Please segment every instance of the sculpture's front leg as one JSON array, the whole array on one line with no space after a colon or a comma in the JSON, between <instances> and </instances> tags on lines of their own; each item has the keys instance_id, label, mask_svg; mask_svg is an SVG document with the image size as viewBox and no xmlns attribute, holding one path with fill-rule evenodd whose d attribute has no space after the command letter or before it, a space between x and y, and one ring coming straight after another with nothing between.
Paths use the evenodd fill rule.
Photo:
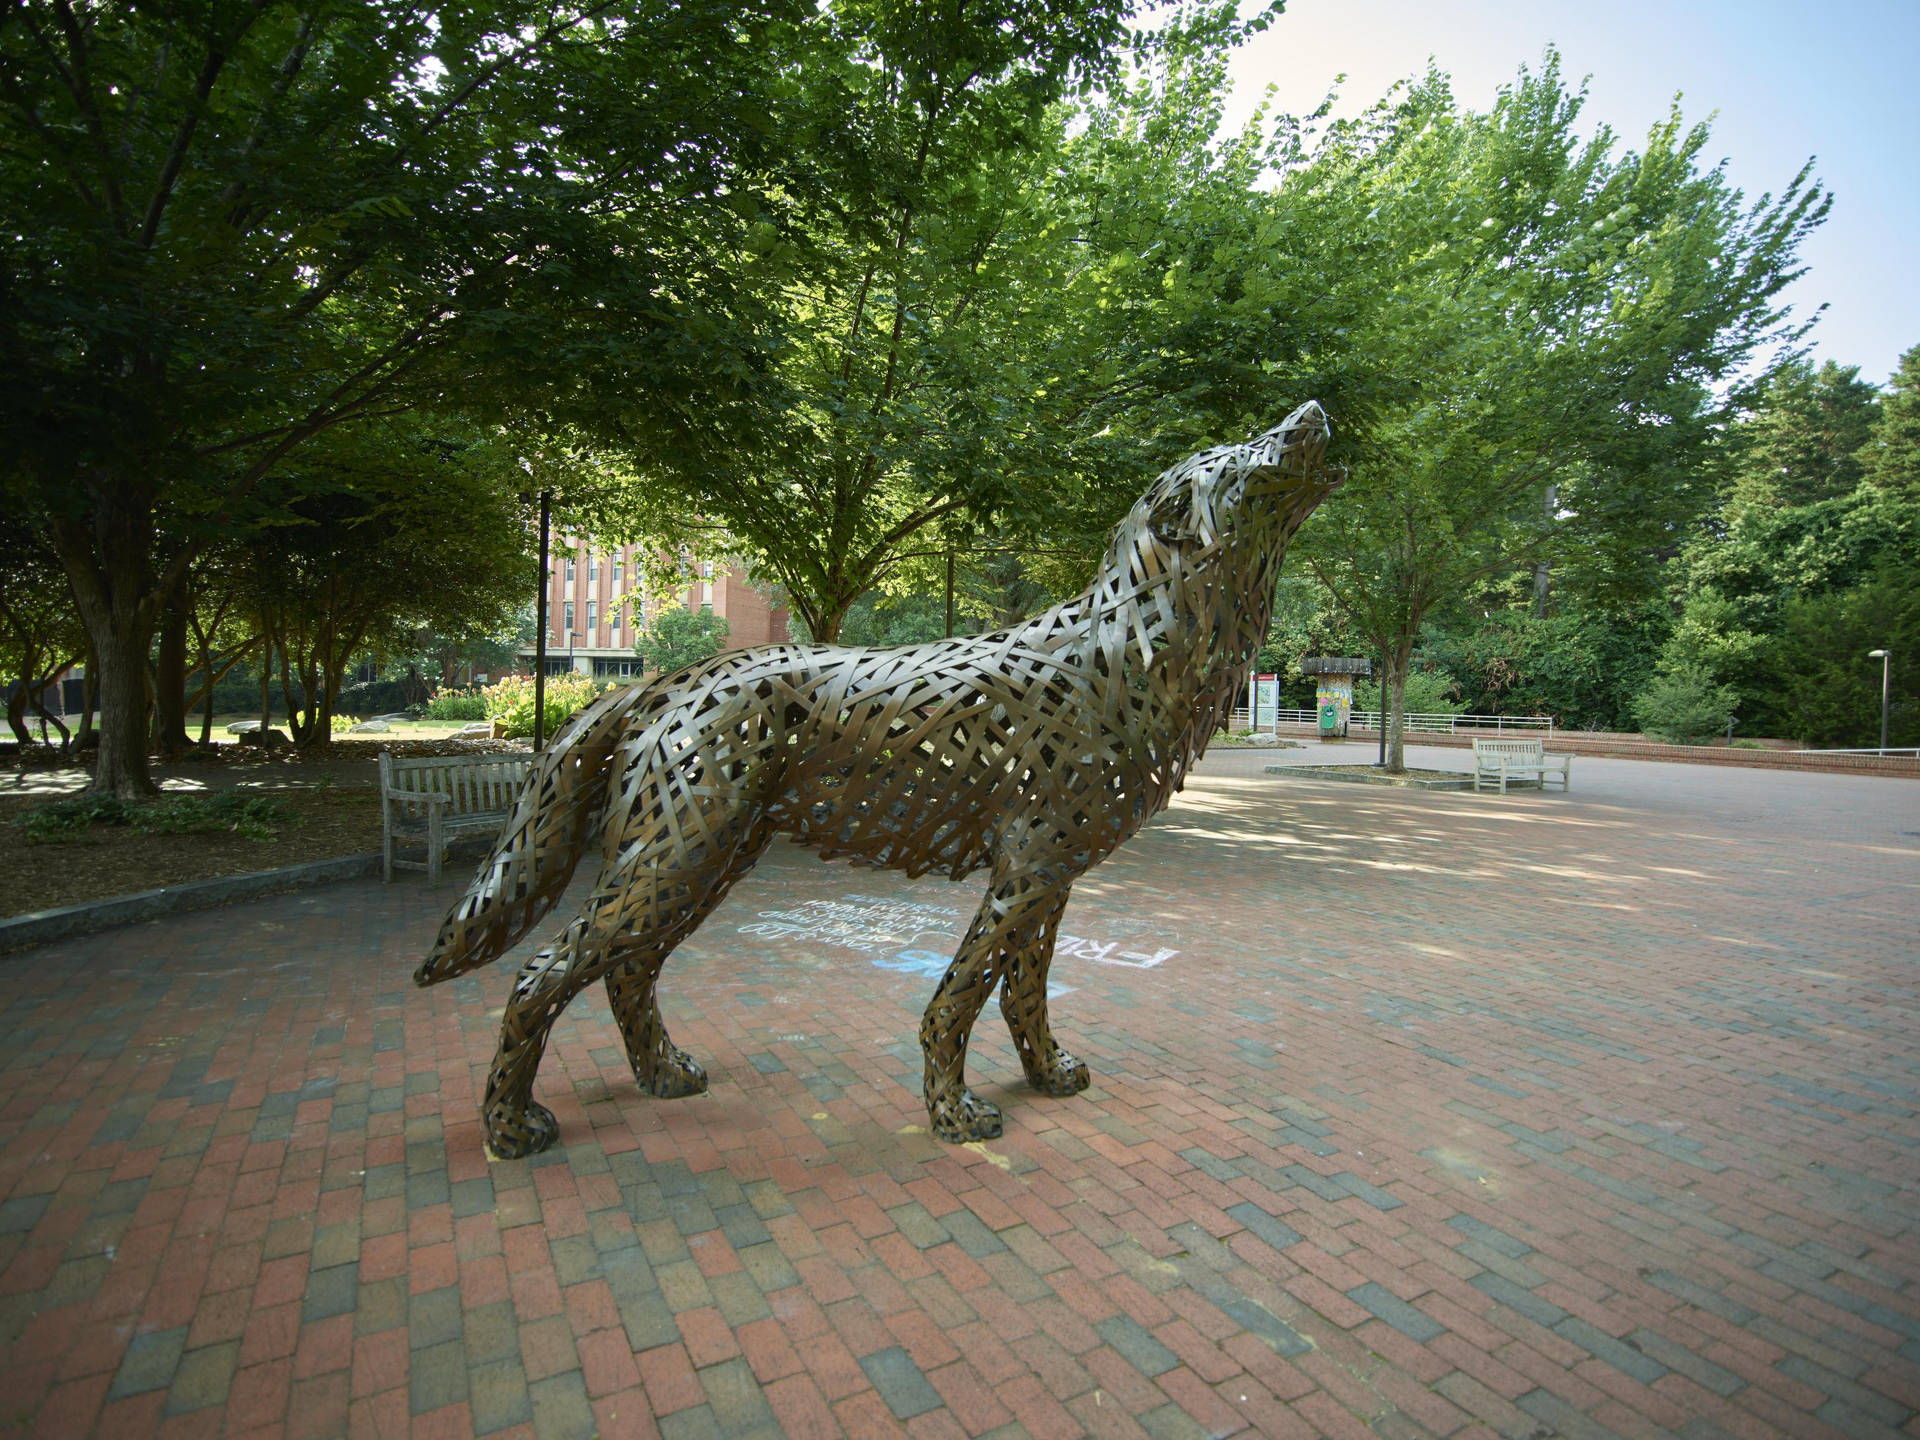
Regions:
<instances>
[{"instance_id":1,"label":"sculpture's front leg","mask_svg":"<svg viewBox=\"0 0 1920 1440\"><path fill-rule=\"evenodd\" d=\"M964 1075L967 1044L976 1019L999 979L1016 959L1038 949L1049 954L1066 893L1065 882L1046 883L1028 874L995 883L989 890L954 961L940 983L924 1015L920 1033L924 1063L924 1093L932 1132L944 1141L959 1142L993 1138L1002 1132L1000 1110L968 1089ZM1040 991L1044 1002L1044 971Z\"/></svg>"}]
</instances>

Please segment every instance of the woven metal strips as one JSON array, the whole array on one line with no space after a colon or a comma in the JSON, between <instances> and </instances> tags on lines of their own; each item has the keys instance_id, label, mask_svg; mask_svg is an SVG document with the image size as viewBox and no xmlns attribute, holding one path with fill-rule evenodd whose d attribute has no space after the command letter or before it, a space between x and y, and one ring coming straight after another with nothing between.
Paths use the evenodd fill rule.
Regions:
<instances>
[{"instance_id":1,"label":"woven metal strips","mask_svg":"<svg viewBox=\"0 0 1920 1440\"><path fill-rule=\"evenodd\" d=\"M1162 474L1115 532L1097 579L1083 594L1007 631L885 650L789 644L739 651L603 697L562 730L523 787L500 840L414 977L428 985L499 957L556 904L588 846L599 838L599 877L581 914L515 978L482 1108L489 1148L499 1156L528 1155L557 1138L555 1120L531 1095L552 1020L583 987L604 980L638 1084L663 1098L703 1091L705 1072L668 1038L654 995L661 966L779 834L853 861L919 874L989 875L986 897L923 1017L924 1093L933 1133L956 1142L1000 1134L999 1111L966 1088L964 1066L970 1030L994 989L1030 1082L1046 1094L1069 1095L1088 1084L1087 1068L1057 1045L1049 1024L1045 981L1071 884L1165 806L1226 714L1266 633L1280 562L1292 533L1337 481L1322 469L1327 420L1311 402L1256 440L1200 453Z\"/></svg>"}]
</instances>

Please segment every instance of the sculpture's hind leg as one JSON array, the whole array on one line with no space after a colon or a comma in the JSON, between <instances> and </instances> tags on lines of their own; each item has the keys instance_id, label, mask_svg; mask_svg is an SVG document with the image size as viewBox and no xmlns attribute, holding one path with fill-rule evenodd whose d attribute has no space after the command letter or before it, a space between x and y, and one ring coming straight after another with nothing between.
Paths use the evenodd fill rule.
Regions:
<instances>
[{"instance_id":1,"label":"sculpture's hind leg","mask_svg":"<svg viewBox=\"0 0 1920 1440\"><path fill-rule=\"evenodd\" d=\"M1059 922L1069 896L1065 886L1052 893L1056 902L1028 947L1008 957L998 1002L1031 1085L1049 1095L1069 1096L1087 1088L1090 1076L1086 1065L1059 1047L1051 1031L1048 1013L1047 982Z\"/></svg>"},{"instance_id":2,"label":"sculpture's hind leg","mask_svg":"<svg viewBox=\"0 0 1920 1440\"><path fill-rule=\"evenodd\" d=\"M708 1083L704 1069L689 1055L672 1043L658 1008L655 990L659 974L672 944L629 956L606 975L606 988L610 1007L620 1028L632 1071L640 1088L659 1098L680 1098L705 1092ZM763 854L773 835L772 827L766 827L738 847L733 864L719 881L709 887L691 919L682 922L675 935L675 942L689 934L704 916L718 905L728 890Z\"/></svg>"},{"instance_id":3,"label":"sculpture's hind leg","mask_svg":"<svg viewBox=\"0 0 1920 1440\"><path fill-rule=\"evenodd\" d=\"M999 1108L973 1094L965 1085L964 1071L967 1043L975 1020L998 980L1014 961L1041 946L1050 953L1054 931L1065 902L1066 885L1025 874L993 882L956 956L926 1009L920 1033L924 1062L924 1091L932 1133L945 1140L959 1142L996 1137L1002 1130Z\"/></svg>"},{"instance_id":4,"label":"sculpture's hind leg","mask_svg":"<svg viewBox=\"0 0 1920 1440\"><path fill-rule=\"evenodd\" d=\"M532 1098L533 1082L553 1023L573 996L604 976L639 1082L654 1094L685 1095L704 1089L704 1072L669 1041L653 998L653 984L668 954L692 931L765 847L766 831L718 822L700 853L715 857L710 868L697 863L669 871L655 865L687 858L687 846L636 847L599 883L581 918L570 924L557 942L530 960L516 979L503 1016L499 1046L489 1076L482 1112L488 1146L498 1158L517 1158L548 1147L559 1133L553 1115ZM722 821L711 812L701 819Z\"/></svg>"},{"instance_id":5,"label":"sculpture's hind leg","mask_svg":"<svg viewBox=\"0 0 1920 1440\"><path fill-rule=\"evenodd\" d=\"M596 915L590 906L588 914L572 922L557 941L528 960L517 977L504 1009L500 1038L490 1070L481 1112L488 1154L501 1159L521 1158L547 1148L559 1136L558 1122L549 1110L532 1099L532 1084L553 1023L569 1001L599 973L594 963L601 948L592 933Z\"/></svg>"}]
</instances>

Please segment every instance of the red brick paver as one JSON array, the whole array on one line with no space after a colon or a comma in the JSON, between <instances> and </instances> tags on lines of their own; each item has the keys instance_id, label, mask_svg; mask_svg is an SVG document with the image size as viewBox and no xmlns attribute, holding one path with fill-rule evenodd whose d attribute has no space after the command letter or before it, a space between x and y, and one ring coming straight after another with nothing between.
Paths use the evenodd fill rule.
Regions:
<instances>
[{"instance_id":1,"label":"red brick paver","mask_svg":"<svg viewBox=\"0 0 1920 1440\"><path fill-rule=\"evenodd\" d=\"M1008 1120L1001 1140L953 1149L925 1136L914 1038L919 1011L979 889L851 870L778 846L669 967L662 991L675 1038L708 1066L710 1094L670 1104L637 1093L601 994L582 996L557 1028L540 1082L565 1144L531 1162L487 1164L473 1115L512 963L421 993L407 979L456 886L347 884L71 941L6 961L7 1086L0 1096L0 1327L14 1428L24 1435L666 1434L1858 1435L1920 1435L1920 789L1909 782L1578 760L1572 796L1424 794L1265 777L1287 751L1215 756L1176 806L1076 890L1054 976L1056 1028L1094 1068L1094 1089L1063 1101L1027 1092L997 1015L982 1017L970 1075Z\"/></svg>"}]
</instances>

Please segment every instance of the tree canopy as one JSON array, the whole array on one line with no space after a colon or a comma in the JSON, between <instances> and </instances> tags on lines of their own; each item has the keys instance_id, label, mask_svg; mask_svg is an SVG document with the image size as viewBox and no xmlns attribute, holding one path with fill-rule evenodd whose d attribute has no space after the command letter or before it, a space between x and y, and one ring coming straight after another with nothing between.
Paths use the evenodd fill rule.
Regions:
<instances>
[{"instance_id":1,"label":"tree canopy","mask_svg":"<svg viewBox=\"0 0 1920 1440\"><path fill-rule=\"evenodd\" d=\"M1363 242L1353 281L1372 290L1351 340L1378 370L1378 399L1349 483L1301 531L1302 552L1385 662L1390 690L1403 683L1424 620L1535 563L1577 552L1627 593L1649 582L1634 570L1668 537L1676 543L1696 507L1702 462L1727 420L1741 367L1764 346L1790 343L1799 333L1774 298L1797 272L1797 248L1828 202L1803 171L1777 196L1746 203L1716 167L1701 166L1709 131L1671 114L1637 150L1622 151L1606 127L1580 140L1583 92L1567 90L1552 54L1538 72L1522 74L1484 115L1461 110L1438 74L1360 121L1334 127L1310 164L1283 188L1322 189ZM1401 738L1396 725L1389 761L1397 766Z\"/></svg>"},{"instance_id":2,"label":"tree canopy","mask_svg":"<svg viewBox=\"0 0 1920 1440\"><path fill-rule=\"evenodd\" d=\"M789 37L807 29L809 12L791 5L565 4L511 0L450 12L342 0L308 7L277 0L161 0L156 5L72 8L61 0L25 0L0 20L0 419L8 500L44 515L101 672L103 736L96 788L130 794L145 790L146 656L155 625L209 539L245 527L283 461L330 429L430 406L575 414L607 393L648 395L635 442L680 444L733 402L753 364L752 323L731 267L710 260L740 251L779 153L766 119Z\"/></svg>"}]
</instances>

